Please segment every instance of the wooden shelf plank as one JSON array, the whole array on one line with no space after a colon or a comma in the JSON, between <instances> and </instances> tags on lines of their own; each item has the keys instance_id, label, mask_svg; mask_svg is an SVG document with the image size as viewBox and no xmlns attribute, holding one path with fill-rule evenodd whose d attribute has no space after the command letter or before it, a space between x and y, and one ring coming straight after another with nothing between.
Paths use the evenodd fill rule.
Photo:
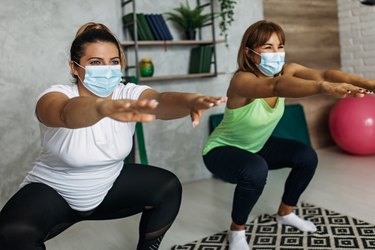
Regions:
<instances>
[{"instance_id":1,"label":"wooden shelf plank","mask_svg":"<svg viewBox=\"0 0 375 250\"><path fill-rule=\"evenodd\" d=\"M171 75L162 76L146 77L142 77L140 78L140 82L149 82L156 81L171 80L188 79L199 78L208 77L212 77L216 76L215 73L199 73L197 74L189 74ZM217 73L220 74L224 74L222 73Z\"/></svg>"},{"instance_id":2,"label":"wooden shelf plank","mask_svg":"<svg viewBox=\"0 0 375 250\"><path fill-rule=\"evenodd\" d=\"M165 41L138 41L138 46L170 46L189 45L201 45L217 43L222 43L225 41L223 40L216 40L215 42L212 40L167 40ZM123 41L122 40L121 45L127 47L136 45L134 41Z\"/></svg>"}]
</instances>

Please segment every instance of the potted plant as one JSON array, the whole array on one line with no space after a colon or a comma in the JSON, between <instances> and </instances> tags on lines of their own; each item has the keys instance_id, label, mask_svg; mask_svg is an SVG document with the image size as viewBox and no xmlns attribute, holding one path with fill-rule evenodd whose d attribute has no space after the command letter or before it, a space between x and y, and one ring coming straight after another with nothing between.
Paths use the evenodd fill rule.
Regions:
<instances>
[{"instance_id":1,"label":"potted plant","mask_svg":"<svg viewBox=\"0 0 375 250\"><path fill-rule=\"evenodd\" d=\"M234 10L237 3L237 0L218 0L220 4L220 11L219 15L221 18L221 22L220 20L219 27L221 32L220 34L224 36L226 43L227 47L228 46L227 41L229 27L232 23L234 20Z\"/></svg>"},{"instance_id":2,"label":"potted plant","mask_svg":"<svg viewBox=\"0 0 375 250\"><path fill-rule=\"evenodd\" d=\"M211 21L212 15L211 13L207 14L202 14L203 8L197 6L192 9L186 1L186 5L180 3L180 7L174 9L175 12L169 12L165 13L167 17L167 20L170 20L178 24L185 31L186 39L190 40L194 40L196 33L196 29L201 27Z\"/></svg>"}]
</instances>

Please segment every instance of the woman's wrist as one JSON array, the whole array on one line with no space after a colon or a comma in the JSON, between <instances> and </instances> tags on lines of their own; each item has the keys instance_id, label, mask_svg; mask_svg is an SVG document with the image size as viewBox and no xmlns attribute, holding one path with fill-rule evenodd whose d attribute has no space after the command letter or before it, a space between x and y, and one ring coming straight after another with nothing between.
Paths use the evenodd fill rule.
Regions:
<instances>
[{"instance_id":1,"label":"woman's wrist","mask_svg":"<svg viewBox=\"0 0 375 250\"><path fill-rule=\"evenodd\" d=\"M325 93L325 87L324 89L325 81L323 80L318 80L317 83L317 85L319 93Z\"/></svg>"},{"instance_id":2,"label":"woman's wrist","mask_svg":"<svg viewBox=\"0 0 375 250\"><path fill-rule=\"evenodd\" d=\"M109 103L107 99L103 98L97 98L95 101L95 106L97 114L102 118L107 116L110 115L109 108L108 110L108 105Z\"/></svg>"},{"instance_id":3,"label":"woman's wrist","mask_svg":"<svg viewBox=\"0 0 375 250\"><path fill-rule=\"evenodd\" d=\"M365 88L374 92L375 92L375 80L368 80L366 83L366 84Z\"/></svg>"}]
</instances>

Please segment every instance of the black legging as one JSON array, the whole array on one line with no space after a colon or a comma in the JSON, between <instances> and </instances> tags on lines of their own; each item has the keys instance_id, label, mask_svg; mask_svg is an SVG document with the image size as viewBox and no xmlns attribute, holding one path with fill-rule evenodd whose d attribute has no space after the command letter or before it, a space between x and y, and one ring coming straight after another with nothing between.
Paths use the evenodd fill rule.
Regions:
<instances>
[{"instance_id":1,"label":"black legging","mask_svg":"<svg viewBox=\"0 0 375 250\"><path fill-rule=\"evenodd\" d=\"M251 211L261 194L265 186L269 169L291 168L291 172L286 180L282 202L288 205L292 206L296 205L300 196L310 182L315 172L318 161L316 153L311 147L297 141L273 137L270 138L259 152L254 154L236 147L227 146L215 148L203 157L205 163L208 169L216 176L230 183L237 184L235 190L232 209L232 221L240 226L245 224Z\"/></svg>"},{"instance_id":2,"label":"black legging","mask_svg":"<svg viewBox=\"0 0 375 250\"><path fill-rule=\"evenodd\" d=\"M100 220L122 218L142 212L139 230L140 235L137 249L157 249L163 236L175 219L180 208L182 189L180 182L174 174L164 169L144 165L132 164L126 164L119 176L101 204L94 210L87 212L81 212L73 210L62 197L53 189L45 184L35 183L28 184L21 189L9 200L0 213L0 250L36 250L45 249L44 242L60 233L75 223L85 220Z\"/></svg>"}]
</instances>

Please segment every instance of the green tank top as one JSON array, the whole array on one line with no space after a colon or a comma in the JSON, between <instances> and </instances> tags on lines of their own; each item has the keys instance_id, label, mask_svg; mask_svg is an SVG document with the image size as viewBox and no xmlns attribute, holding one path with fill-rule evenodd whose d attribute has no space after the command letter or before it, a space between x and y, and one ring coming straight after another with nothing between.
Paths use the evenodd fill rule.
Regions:
<instances>
[{"instance_id":1,"label":"green tank top","mask_svg":"<svg viewBox=\"0 0 375 250\"><path fill-rule=\"evenodd\" d=\"M272 133L283 114L284 108L285 98L279 97L274 108L270 107L264 99L256 99L250 103L242 107L234 109L225 109L223 120L221 122L212 133L209 138L203 149L203 155L207 154L211 149L222 146L232 146L240 148L250 152L255 153L262 149L262 148Z\"/></svg>"}]
</instances>

